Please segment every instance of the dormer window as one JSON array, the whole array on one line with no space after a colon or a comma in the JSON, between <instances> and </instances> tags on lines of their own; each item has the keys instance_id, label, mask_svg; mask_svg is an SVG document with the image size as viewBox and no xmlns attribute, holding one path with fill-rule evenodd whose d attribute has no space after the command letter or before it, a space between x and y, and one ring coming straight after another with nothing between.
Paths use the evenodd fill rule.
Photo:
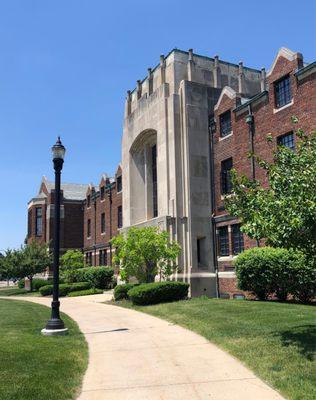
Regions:
<instances>
[{"instance_id":1,"label":"dormer window","mask_svg":"<svg viewBox=\"0 0 316 400\"><path fill-rule=\"evenodd\" d=\"M223 137L228 136L231 132L231 114L230 110L220 115L220 136Z\"/></svg>"},{"instance_id":2,"label":"dormer window","mask_svg":"<svg viewBox=\"0 0 316 400\"><path fill-rule=\"evenodd\" d=\"M36 207L36 236L41 236L42 234L43 226L42 211L42 207Z\"/></svg>"},{"instance_id":3,"label":"dormer window","mask_svg":"<svg viewBox=\"0 0 316 400\"><path fill-rule=\"evenodd\" d=\"M100 196L101 200L104 200L105 196L105 188L103 185L100 189Z\"/></svg>"},{"instance_id":4,"label":"dormer window","mask_svg":"<svg viewBox=\"0 0 316 400\"><path fill-rule=\"evenodd\" d=\"M275 104L276 108L280 108L288 104L292 101L292 94L291 89L290 76L286 76L279 80L274 83L275 100Z\"/></svg>"},{"instance_id":5,"label":"dormer window","mask_svg":"<svg viewBox=\"0 0 316 400\"><path fill-rule=\"evenodd\" d=\"M116 180L117 190L117 192L121 192L122 190L122 176L118 176Z\"/></svg>"}]
</instances>

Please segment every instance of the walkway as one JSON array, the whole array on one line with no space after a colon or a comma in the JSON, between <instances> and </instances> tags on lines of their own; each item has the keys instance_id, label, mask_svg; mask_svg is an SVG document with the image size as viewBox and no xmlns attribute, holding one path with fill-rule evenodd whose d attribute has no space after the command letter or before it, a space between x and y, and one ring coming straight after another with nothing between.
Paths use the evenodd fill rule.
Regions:
<instances>
[{"instance_id":1,"label":"walkway","mask_svg":"<svg viewBox=\"0 0 316 400\"><path fill-rule=\"evenodd\" d=\"M66 313L78 323L89 345L89 364L83 382L82 393L77 400L207 400L285 400L279 394L264 383L238 361L200 336L188 330L151 316L131 310L99 303L108 299L108 294L73 298L62 298L61 303L62 311ZM51 299L32 297L23 299L34 302L49 305Z\"/></svg>"}]
</instances>

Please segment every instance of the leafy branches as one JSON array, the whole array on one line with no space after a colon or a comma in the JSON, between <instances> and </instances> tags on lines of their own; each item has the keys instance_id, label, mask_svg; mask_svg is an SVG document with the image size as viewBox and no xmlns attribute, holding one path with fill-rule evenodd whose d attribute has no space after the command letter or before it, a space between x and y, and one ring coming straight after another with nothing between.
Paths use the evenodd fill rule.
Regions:
<instances>
[{"instance_id":1,"label":"leafy branches","mask_svg":"<svg viewBox=\"0 0 316 400\"><path fill-rule=\"evenodd\" d=\"M283 146L278 146L274 153L274 161L270 163L256 156L257 164L266 171L269 187L263 188L259 181L253 181L244 175L239 177L234 169L231 175L234 195L225 199L225 205L230 214L239 218L242 223L242 231L255 240L265 239L267 244L275 247L294 248L302 250L306 254L315 257L316 250L316 131L306 135L300 128L296 132L296 147L295 151ZM293 122L297 124L297 119L293 118ZM271 137L267 140L272 144Z\"/></svg>"},{"instance_id":2,"label":"leafy branches","mask_svg":"<svg viewBox=\"0 0 316 400\"><path fill-rule=\"evenodd\" d=\"M112 240L112 244L116 249L114 260L120 267L120 273L123 280L128 281L130 277L135 277L140 282L153 282L155 277L159 273L164 278L168 278L176 269L176 259L180 253L180 247L177 242L169 240L169 234L164 231L160 233L156 227L148 227L144 228L130 228L125 236L121 234Z\"/></svg>"}]
</instances>

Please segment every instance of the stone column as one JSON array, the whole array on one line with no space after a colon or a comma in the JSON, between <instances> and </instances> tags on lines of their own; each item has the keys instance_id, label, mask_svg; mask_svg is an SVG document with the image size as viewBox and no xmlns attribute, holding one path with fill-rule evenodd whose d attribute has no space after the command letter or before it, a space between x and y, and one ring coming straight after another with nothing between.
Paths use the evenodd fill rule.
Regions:
<instances>
[{"instance_id":1,"label":"stone column","mask_svg":"<svg viewBox=\"0 0 316 400\"><path fill-rule=\"evenodd\" d=\"M125 118L131 114L131 91L129 90L128 89L126 98L125 103Z\"/></svg>"},{"instance_id":2,"label":"stone column","mask_svg":"<svg viewBox=\"0 0 316 400\"><path fill-rule=\"evenodd\" d=\"M194 62L193 57L193 49L189 49L189 54L187 68L188 81L192 81L193 79Z\"/></svg>"},{"instance_id":3,"label":"stone column","mask_svg":"<svg viewBox=\"0 0 316 400\"><path fill-rule=\"evenodd\" d=\"M219 57L217 54L214 58L214 66L213 73L214 87L217 88L221 88L221 71L219 65Z\"/></svg>"},{"instance_id":4,"label":"stone column","mask_svg":"<svg viewBox=\"0 0 316 400\"><path fill-rule=\"evenodd\" d=\"M147 92L149 96L152 93L153 89L153 84L152 69L150 68L148 68L147 85Z\"/></svg>"},{"instance_id":5,"label":"stone column","mask_svg":"<svg viewBox=\"0 0 316 400\"><path fill-rule=\"evenodd\" d=\"M140 99L142 95L142 85L141 80L137 80L137 99Z\"/></svg>"},{"instance_id":6,"label":"stone column","mask_svg":"<svg viewBox=\"0 0 316 400\"><path fill-rule=\"evenodd\" d=\"M261 80L260 78L261 92L262 92L266 90L266 73L265 68L262 68L261 71Z\"/></svg>"},{"instance_id":7,"label":"stone column","mask_svg":"<svg viewBox=\"0 0 316 400\"><path fill-rule=\"evenodd\" d=\"M245 78L243 68L243 62L241 62L239 63L238 80L238 90L239 94L245 94Z\"/></svg>"},{"instance_id":8,"label":"stone column","mask_svg":"<svg viewBox=\"0 0 316 400\"><path fill-rule=\"evenodd\" d=\"M161 84L164 84L165 82L165 60L164 55L160 55L160 72L161 80Z\"/></svg>"}]
</instances>

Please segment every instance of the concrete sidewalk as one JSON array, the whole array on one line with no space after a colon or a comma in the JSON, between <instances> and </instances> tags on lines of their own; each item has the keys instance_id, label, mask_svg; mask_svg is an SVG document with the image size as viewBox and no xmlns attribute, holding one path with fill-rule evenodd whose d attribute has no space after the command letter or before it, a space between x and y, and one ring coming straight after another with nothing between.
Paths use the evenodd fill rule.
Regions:
<instances>
[{"instance_id":1,"label":"concrete sidewalk","mask_svg":"<svg viewBox=\"0 0 316 400\"><path fill-rule=\"evenodd\" d=\"M109 294L72 298L62 298L60 308L78 323L89 345L89 364L84 379L81 394L77 400L207 400L284 400L283 397L264 383L238 361L202 337L188 330L151 316L131 310L99 303L109 299ZM22 299L50 306L50 299L31 297Z\"/></svg>"}]
</instances>

